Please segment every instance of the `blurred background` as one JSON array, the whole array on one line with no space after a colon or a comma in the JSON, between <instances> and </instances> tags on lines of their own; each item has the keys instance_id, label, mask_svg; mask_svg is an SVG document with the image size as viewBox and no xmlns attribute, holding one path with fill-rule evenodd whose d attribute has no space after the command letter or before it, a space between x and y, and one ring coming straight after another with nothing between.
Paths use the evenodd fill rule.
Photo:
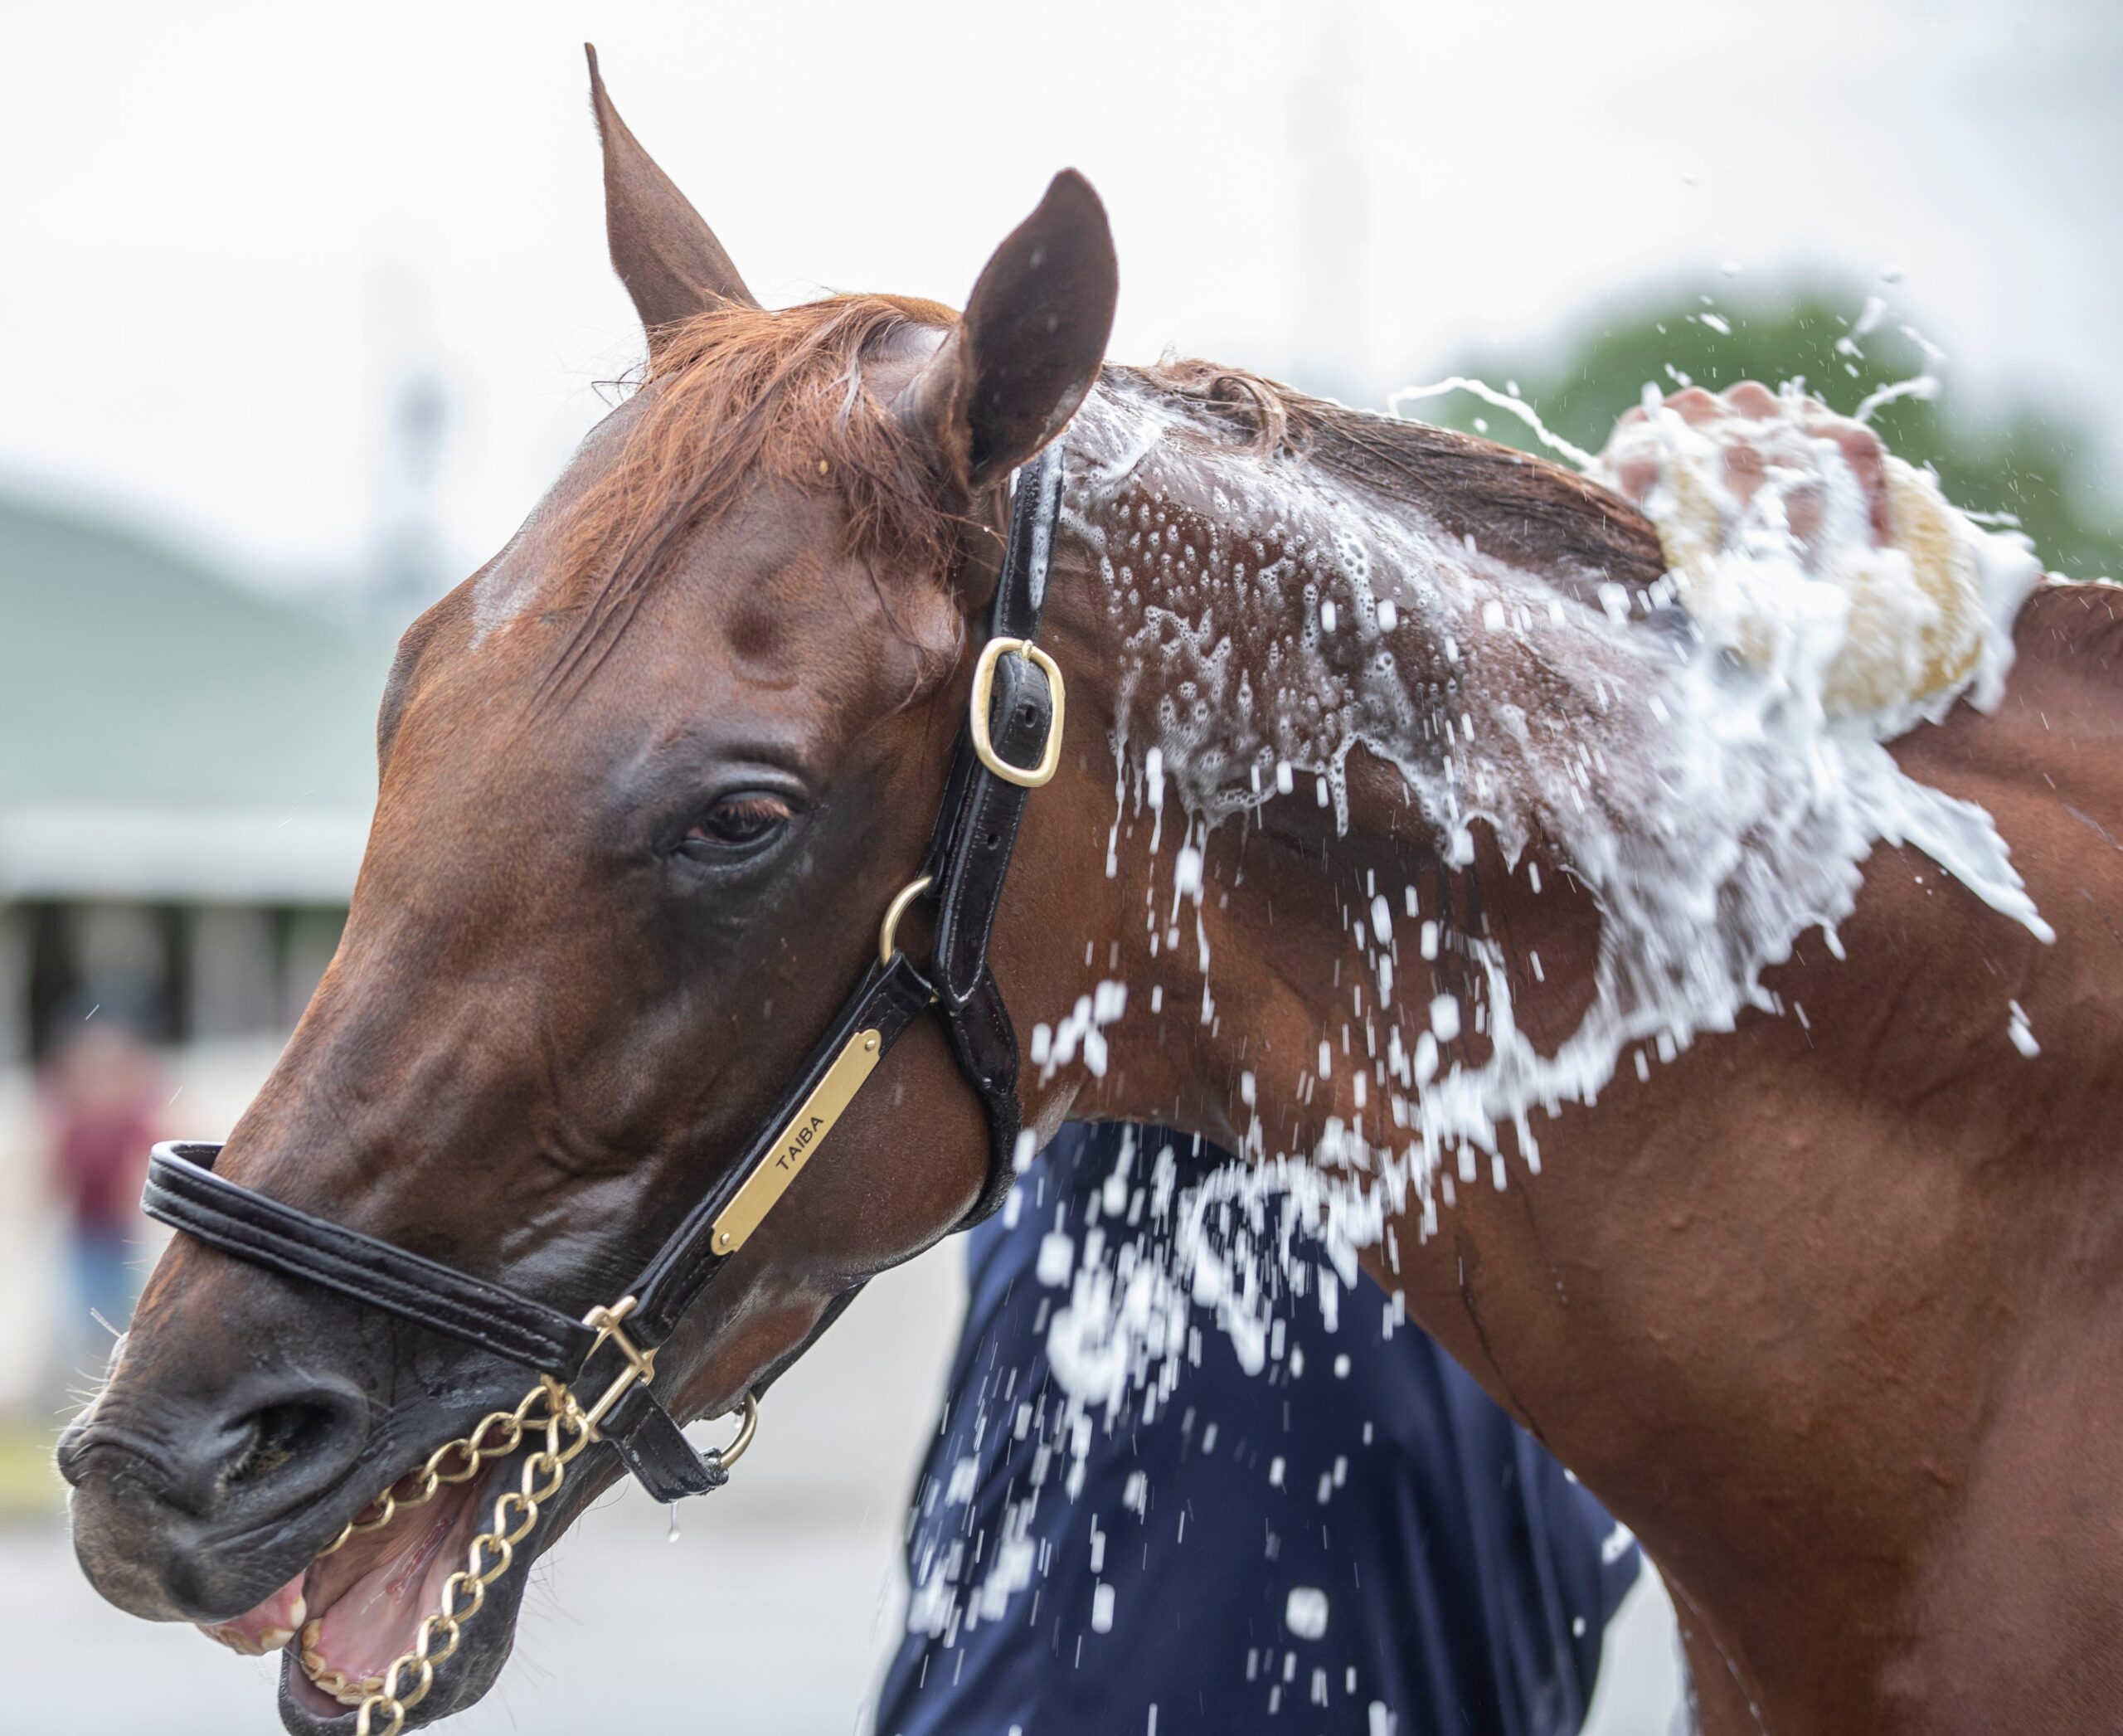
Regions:
<instances>
[{"instance_id":1,"label":"blurred background","mask_svg":"<svg viewBox=\"0 0 2123 1736\"><path fill-rule=\"evenodd\" d=\"M618 103L770 303L863 287L961 299L985 256L1064 163L1089 173L1111 210L1123 270L1115 357L1203 353L1364 406L1459 373L1522 394L1557 433L1590 448L1644 388L1798 377L1845 411L1865 403L1895 450L1935 466L1956 502L2023 523L2051 567L2082 577L2123 571L2123 330L2112 314L2123 250L2123 11L2109 0L1790 0L1776 9L1686 0L1449 7L1409 0L960 5L508 4L338 7L0 2L0 1629L79 1730L274 1729L264 1670L104 1609L72 1569L48 1450L74 1393L94 1376L158 1243L131 1206L150 1138L224 1135L274 1056L335 945L373 796L370 722L396 632L503 542L640 358L640 334L605 260L599 168L579 44L594 36ZM875 1665L896 1631L900 1515L960 1303L949 1247L878 1286L773 1398L770 1442L734 1488L678 1522L632 1496L595 1515L550 1565L504 1687L462 1728L552 1730L610 1702L624 1598L634 1710L762 1732L859 1729ZM1603 1729L1659 1729L1672 1680L1654 1596L1637 1616ZM1406 402L1415 413L1528 444L1524 425L1459 391Z\"/></svg>"}]
</instances>

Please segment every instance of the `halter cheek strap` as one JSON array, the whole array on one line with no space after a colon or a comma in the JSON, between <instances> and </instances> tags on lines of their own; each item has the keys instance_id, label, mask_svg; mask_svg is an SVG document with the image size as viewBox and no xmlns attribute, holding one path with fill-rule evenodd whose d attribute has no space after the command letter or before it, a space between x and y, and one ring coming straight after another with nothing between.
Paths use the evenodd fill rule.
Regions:
<instances>
[{"instance_id":1,"label":"halter cheek strap","mask_svg":"<svg viewBox=\"0 0 2123 1736\"><path fill-rule=\"evenodd\" d=\"M984 1101L992 1138L986 1183L961 1228L982 1221L1000 1207L1016 1177L1023 1109L1017 1089L1020 1054L1014 1028L986 955L1030 793L1052 779L1063 739L1065 692L1060 670L1037 645L1065 474L1058 440L1021 474L1004 565L992 605L989 639L979 658L966 726L960 732L925 868L937 886L937 916L930 970L940 1012L961 1070Z\"/></svg>"},{"instance_id":2,"label":"halter cheek strap","mask_svg":"<svg viewBox=\"0 0 2123 1736\"><path fill-rule=\"evenodd\" d=\"M696 1451L651 1388L656 1350L815 1155L842 1114L906 1028L926 1010L940 1017L962 1072L983 1101L990 1128L987 1181L961 1228L994 1211L1010 1189L1022 1123L1017 1037L986 955L1027 800L1057 765L1065 703L1060 670L1036 645L1061 498L1063 461L1058 441L1020 471L1004 560L968 708L922 871L887 912L879 954L748 1145L675 1229L622 1301L577 1320L536 1299L285 1204L213 1173L219 1145L172 1142L153 1149L143 1205L148 1215L235 1257L335 1292L600 1396L584 1405L588 1427L615 1446L627 1468L660 1501L704 1492L727 1481L723 1452ZM907 903L927 895L938 907L932 961L925 975L894 944L897 921Z\"/></svg>"}]
</instances>

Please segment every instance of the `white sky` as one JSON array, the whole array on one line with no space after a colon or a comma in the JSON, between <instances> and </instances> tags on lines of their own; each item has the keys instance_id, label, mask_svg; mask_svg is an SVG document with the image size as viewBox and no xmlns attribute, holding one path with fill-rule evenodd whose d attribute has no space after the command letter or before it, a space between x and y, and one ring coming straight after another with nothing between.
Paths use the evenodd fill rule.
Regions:
<instances>
[{"instance_id":1,"label":"white sky","mask_svg":"<svg viewBox=\"0 0 2123 1736\"><path fill-rule=\"evenodd\" d=\"M987 3L610 4L130 5L0 0L0 484L106 502L261 569L350 565L372 531L389 382L413 361L440 367L455 410L440 503L451 552L469 567L506 538L600 406L592 385L631 364L640 338L604 256L599 170L579 43L594 35L620 108L770 302L829 287L901 289L960 303L984 257L1065 163L1089 173L1113 213L1123 274L1115 357L1147 360L1168 345L1379 397L1474 343L1535 340L1597 298L1733 259L1755 276L1804 263L1906 273L1897 299L1954 357L1949 378L1975 396L2014 382L2095 408L2123 392L2123 333L2114 317L2123 212L2123 7L2111 0L1519 0Z\"/></svg>"}]
</instances>

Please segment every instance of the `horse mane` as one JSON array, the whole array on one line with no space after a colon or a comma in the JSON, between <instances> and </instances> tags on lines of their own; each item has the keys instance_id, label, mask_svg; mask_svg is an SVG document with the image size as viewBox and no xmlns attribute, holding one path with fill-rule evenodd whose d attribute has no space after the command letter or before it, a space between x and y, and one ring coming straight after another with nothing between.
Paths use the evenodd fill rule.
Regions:
<instances>
[{"instance_id":1,"label":"horse mane","mask_svg":"<svg viewBox=\"0 0 2123 1736\"><path fill-rule=\"evenodd\" d=\"M2106 683L2123 685L2123 586L2105 580L2068 581L2054 576L2037 589L2023 607L2015 632L2023 653L2057 661L2077 673Z\"/></svg>"},{"instance_id":2,"label":"horse mane","mask_svg":"<svg viewBox=\"0 0 2123 1736\"><path fill-rule=\"evenodd\" d=\"M549 690L586 675L625 630L656 576L693 531L731 506L741 489L761 476L794 489L837 494L845 509L847 552L876 563L944 568L955 558L964 521L940 503L944 493L928 450L871 384L865 365L903 353L914 335L950 329L959 317L942 304L910 297L843 294L775 311L726 303L662 330L616 460L571 508L561 561L576 590L560 605L579 619L549 678ZM1562 585L1589 592L1600 581L1648 586L1665 569L1655 532L1634 508L1596 484L1506 446L1413 421L1349 409L1241 370L1176 359L1148 369L1108 365L1104 382L1182 406L1208 436L1241 439L1263 455L1314 463L1391 501L1417 504L1452 534Z\"/></svg>"},{"instance_id":3,"label":"horse mane","mask_svg":"<svg viewBox=\"0 0 2123 1736\"><path fill-rule=\"evenodd\" d=\"M941 304L912 298L850 294L776 310L724 304L663 329L634 404L639 407L615 462L571 508L561 560L577 591L562 606L581 610L576 630L549 678L556 686L586 675L622 634L656 576L693 530L731 508L742 487L762 477L796 490L837 495L845 508L848 552L878 562L945 567L955 553L960 520L939 505L940 488L925 445L871 386L865 365L903 351L915 334L950 329L959 316Z\"/></svg>"},{"instance_id":4,"label":"horse mane","mask_svg":"<svg viewBox=\"0 0 2123 1736\"><path fill-rule=\"evenodd\" d=\"M1501 445L1422 422L1352 408L1307 395L1251 372L1194 360L1168 360L1153 368L1109 367L1108 380L1184 408L1199 425L1246 440L1263 457L1279 455L1314 464L1391 502L1417 505L1450 533L1575 591L1590 591L1604 581L1637 589L1654 583L1667 568L1655 529L1637 509L1606 489L1558 466Z\"/></svg>"}]
</instances>

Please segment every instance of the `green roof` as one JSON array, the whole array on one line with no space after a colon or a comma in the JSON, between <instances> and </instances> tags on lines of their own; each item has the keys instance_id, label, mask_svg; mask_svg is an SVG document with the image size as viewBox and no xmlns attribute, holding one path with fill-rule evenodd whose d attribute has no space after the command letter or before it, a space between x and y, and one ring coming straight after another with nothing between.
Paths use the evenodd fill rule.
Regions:
<instances>
[{"instance_id":1,"label":"green roof","mask_svg":"<svg viewBox=\"0 0 2123 1736\"><path fill-rule=\"evenodd\" d=\"M0 893L86 892L113 896L182 896L227 879L230 896L343 897L374 800L373 718L391 646L242 588L195 562L126 529L17 499L0 500ZM146 857L180 849L239 858L158 867Z\"/></svg>"}]
</instances>

